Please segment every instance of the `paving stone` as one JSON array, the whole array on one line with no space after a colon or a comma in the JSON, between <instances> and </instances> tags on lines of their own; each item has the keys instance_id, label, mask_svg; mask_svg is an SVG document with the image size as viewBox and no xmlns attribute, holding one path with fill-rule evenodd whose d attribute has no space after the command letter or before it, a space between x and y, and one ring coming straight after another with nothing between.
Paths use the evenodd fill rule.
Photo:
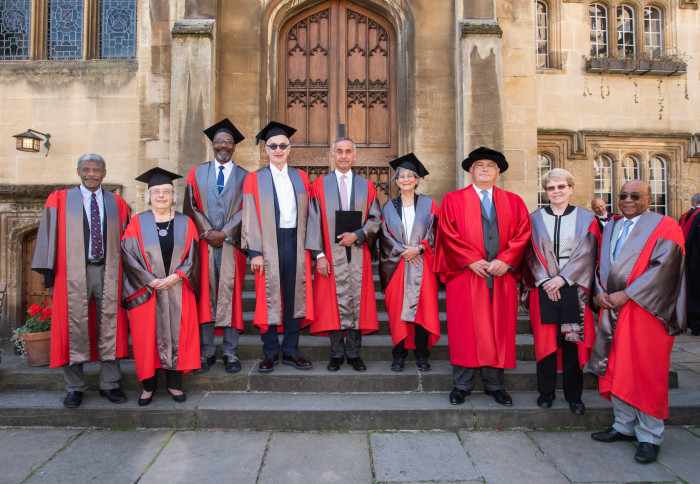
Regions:
<instances>
[{"instance_id":1,"label":"paving stone","mask_svg":"<svg viewBox=\"0 0 700 484\"><path fill-rule=\"evenodd\" d=\"M85 432L35 474L28 483L49 483L64 482L73 484L103 482L110 482L110 484L135 483L172 433L168 431L118 431L92 430Z\"/></svg>"},{"instance_id":2,"label":"paving stone","mask_svg":"<svg viewBox=\"0 0 700 484\"><path fill-rule=\"evenodd\" d=\"M700 427L696 427L686 427L686 429L695 435L699 437L700 437Z\"/></svg>"},{"instance_id":3,"label":"paving stone","mask_svg":"<svg viewBox=\"0 0 700 484\"><path fill-rule=\"evenodd\" d=\"M274 433L270 441L258 482L260 484L284 483L288 484L329 483L351 483L360 484L373 482L366 433L350 434L333 433L325 434L303 433Z\"/></svg>"},{"instance_id":4,"label":"paving stone","mask_svg":"<svg viewBox=\"0 0 700 484\"><path fill-rule=\"evenodd\" d=\"M370 437L375 475L377 482L406 482L434 480L443 481L476 480L479 476L460 443L456 434L451 432L398 432L396 433L371 433Z\"/></svg>"},{"instance_id":5,"label":"paving stone","mask_svg":"<svg viewBox=\"0 0 700 484\"><path fill-rule=\"evenodd\" d=\"M630 442L603 443L594 441L590 436L590 432L530 432L528 433L551 460L572 482L600 482L604 481L625 482L676 482L674 476L657 463L646 465L637 464L634 460L636 446Z\"/></svg>"},{"instance_id":6,"label":"paving stone","mask_svg":"<svg viewBox=\"0 0 700 484\"><path fill-rule=\"evenodd\" d=\"M79 433L79 430L57 429L0 429L0 481L7 483L21 482L35 469L47 460L63 446Z\"/></svg>"},{"instance_id":7,"label":"paving stone","mask_svg":"<svg viewBox=\"0 0 700 484\"><path fill-rule=\"evenodd\" d=\"M211 482L216 483L234 482L243 484L256 482L269 437L269 432L202 431L179 431L174 434L164 449L139 483ZM235 466L230 460L235 455Z\"/></svg>"},{"instance_id":8,"label":"paving stone","mask_svg":"<svg viewBox=\"0 0 700 484\"><path fill-rule=\"evenodd\" d=\"M553 464L524 433L515 431L487 432L460 430L459 435L476 469L483 477L487 483L513 483L536 482L540 484L563 484L568 483L566 477L559 472Z\"/></svg>"},{"instance_id":9,"label":"paving stone","mask_svg":"<svg viewBox=\"0 0 700 484\"><path fill-rule=\"evenodd\" d=\"M664 439L660 452L658 455L658 461L670 471L681 478L688 483L693 484L700 484L700 478L697 457L700 453L700 436L694 434L683 428L666 428L663 435Z\"/></svg>"}]
</instances>

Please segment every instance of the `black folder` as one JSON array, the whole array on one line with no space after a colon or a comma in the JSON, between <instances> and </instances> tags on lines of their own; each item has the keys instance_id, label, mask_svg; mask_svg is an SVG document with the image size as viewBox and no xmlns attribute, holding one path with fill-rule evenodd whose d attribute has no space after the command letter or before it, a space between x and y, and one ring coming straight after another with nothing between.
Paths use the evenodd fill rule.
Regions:
<instances>
[{"instance_id":1,"label":"black folder","mask_svg":"<svg viewBox=\"0 0 700 484\"><path fill-rule=\"evenodd\" d=\"M563 287L559 289L561 295L561 299L557 301L552 301L547 294L541 285L538 287L541 324L567 324L580 323L579 301L577 287Z\"/></svg>"},{"instance_id":2,"label":"black folder","mask_svg":"<svg viewBox=\"0 0 700 484\"><path fill-rule=\"evenodd\" d=\"M362 211L335 211L335 228L336 244L338 241L338 236L344 233L350 232L354 232L362 227Z\"/></svg>"}]
</instances>

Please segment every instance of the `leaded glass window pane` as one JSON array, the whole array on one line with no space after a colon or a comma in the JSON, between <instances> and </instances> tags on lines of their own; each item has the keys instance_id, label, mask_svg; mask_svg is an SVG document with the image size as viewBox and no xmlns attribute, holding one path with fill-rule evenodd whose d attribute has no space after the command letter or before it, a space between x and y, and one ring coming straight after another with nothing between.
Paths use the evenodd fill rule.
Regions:
<instances>
[{"instance_id":1,"label":"leaded glass window pane","mask_svg":"<svg viewBox=\"0 0 700 484\"><path fill-rule=\"evenodd\" d=\"M628 6L621 6L617 8L617 35L618 55L621 57L632 57L635 53L635 39L634 10Z\"/></svg>"},{"instance_id":2,"label":"leaded glass window pane","mask_svg":"<svg viewBox=\"0 0 700 484\"><path fill-rule=\"evenodd\" d=\"M49 0L49 7L48 34L49 44L48 55L49 59L63 60L80 59L83 57L83 39L84 9L83 0Z\"/></svg>"},{"instance_id":3,"label":"leaded glass window pane","mask_svg":"<svg viewBox=\"0 0 700 484\"><path fill-rule=\"evenodd\" d=\"M546 194L546 191L542 189L541 183L544 174L545 174L552 169L552 163L551 158L547 155L542 153L538 153L538 182L539 186L538 193L538 208L545 207L549 205L549 200Z\"/></svg>"},{"instance_id":4,"label":"leaded glass window pane","mask_svg":"<svg viewBox=\"0 0 700 484\"><path fill-rule=\"evenodd\" d=\"M607 8L603 5L594 3L589 6L590 31L591 53L591 57L604 56L608 54L607 47L608 42L607 23Z\"/></svg>"},{"instance_id":5,"label":"leaded glass window pane","mask_svg":"<svg viewBox=\"0 0 700 484\"><path fill-rule=\"evenodd\" d=\"M545 68L549 67L548 17L547 5L543 2L538 1L535 5L536 9L536 68Z\"/></svg>"},{"instance_id":6,"label":"leaded glass window pane","mask_svg":"<svg viewBox=\"0 0 700 484\"><path fill-rule=\"evenodd\" d=\"M639 163L637 159L633 156L629 155L621 163L623 178L625 182L632 180L636 180L640 179L639 172Z\"/></svg>"},{"instance_id":7,"label":"leaded glass window pane","mask_svg":"<svg viewBox=\"0 0 700 484\"><path fill-rule=\"evenodd\" d=\"M644 41L645 51L649 53L653 59L661 57L663 52L662 31L662 20L661 11L655 7L646 7L644 10Z\"/></svg>"},{"instance_id":8,"label":"leaded glass window pane","mask_svg":"<svg viewBox=\"0 0 700 484\"><path fill-rule=\"evenodd\" d=\"M0 2L0 60L18 60L29 59L30 37L31 9L31 0L5 0Z\"/></svg>"},{"instance_id":9,"label":"leaded glass window pane","mask_svg":"<svg viewBox=\"0 0 700 484\"><path fill-rule=\"evenodd\" d=\"M652 202L651 200L650 210L660 214L665 215L667 211L667 201L666 192L667 188L666 171L666 163L663 158L656 156L649 161L649 183L651 190Z\"/></svg>"},{"instance_id":10,"label":"leaded glass window pane","mask_svg":"<svg viewBox=\"0 0 700 484\"><path fill-rule=\"evenodd\" d=\"M105 59L132 59L136 57L136 41L137 25L136 14L137 0L102 0L100 16L100 58Z\"/></svg>"},{"instance_id":11,"label":"leaded glass window pane","mask_svg":"<svg viewBox=\"0 0 700 484\"><path fill-rule=\"evenodd\" d=\"M612 162L611 158L605 155L601 155L594 159L594 198L599 198L603 200L608 207L612 207Z\"/></svg>"}]
</instances>

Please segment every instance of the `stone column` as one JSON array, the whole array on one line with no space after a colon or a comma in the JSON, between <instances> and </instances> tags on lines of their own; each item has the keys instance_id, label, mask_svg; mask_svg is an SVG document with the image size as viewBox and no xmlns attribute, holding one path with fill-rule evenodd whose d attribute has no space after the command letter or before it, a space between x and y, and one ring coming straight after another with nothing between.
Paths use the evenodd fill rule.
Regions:
<instances>
[{"instance_id":1,"label":"stone column","mask_svg":"<svg viewBox=\"0 0 700 484\"><path fill-rule=\"evenodd\" d=\"M215 35L214 31L215 23L214 19L183 19L175 22L172 32L172 50L170 128L170 169L186 177L191 168L207 160L209 143L202 131L213 123L215 100ZM177 184L179 195L184 193L184 181Z\"/></svg>"},{"instance_id":2,"label":"stone column","mask_svg":"<svg viewBox=\"0 0 700 484\"><path fill-rule=\"evenodd\" d=\"M469 175L462 170L461 161L473 149L483 146L502 151L504 146L503 83L502 58L502 31L496 19L494 0L465 0L462 5L462 19L459 23L460 41L458 51L458 71L460 71L459 100L459 118L457 179L461 181L461 188L470 183Z\"/></svg>"}]
</instances>

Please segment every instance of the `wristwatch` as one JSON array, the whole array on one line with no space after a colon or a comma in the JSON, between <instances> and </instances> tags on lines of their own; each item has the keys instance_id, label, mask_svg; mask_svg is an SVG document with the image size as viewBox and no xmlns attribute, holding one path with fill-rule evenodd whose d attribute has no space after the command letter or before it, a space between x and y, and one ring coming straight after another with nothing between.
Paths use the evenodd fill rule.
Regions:
<instances>
[{"instance_id":1,"label":"wristwatch","mask_svg":"<svg viewBox=\"0 0 700 484\"><path fill-rule=\"evenodd\" d=\"M424 252L424 248L421 246L419 246L420 253L422 256Z\"/></svg>"}]
</instances>

